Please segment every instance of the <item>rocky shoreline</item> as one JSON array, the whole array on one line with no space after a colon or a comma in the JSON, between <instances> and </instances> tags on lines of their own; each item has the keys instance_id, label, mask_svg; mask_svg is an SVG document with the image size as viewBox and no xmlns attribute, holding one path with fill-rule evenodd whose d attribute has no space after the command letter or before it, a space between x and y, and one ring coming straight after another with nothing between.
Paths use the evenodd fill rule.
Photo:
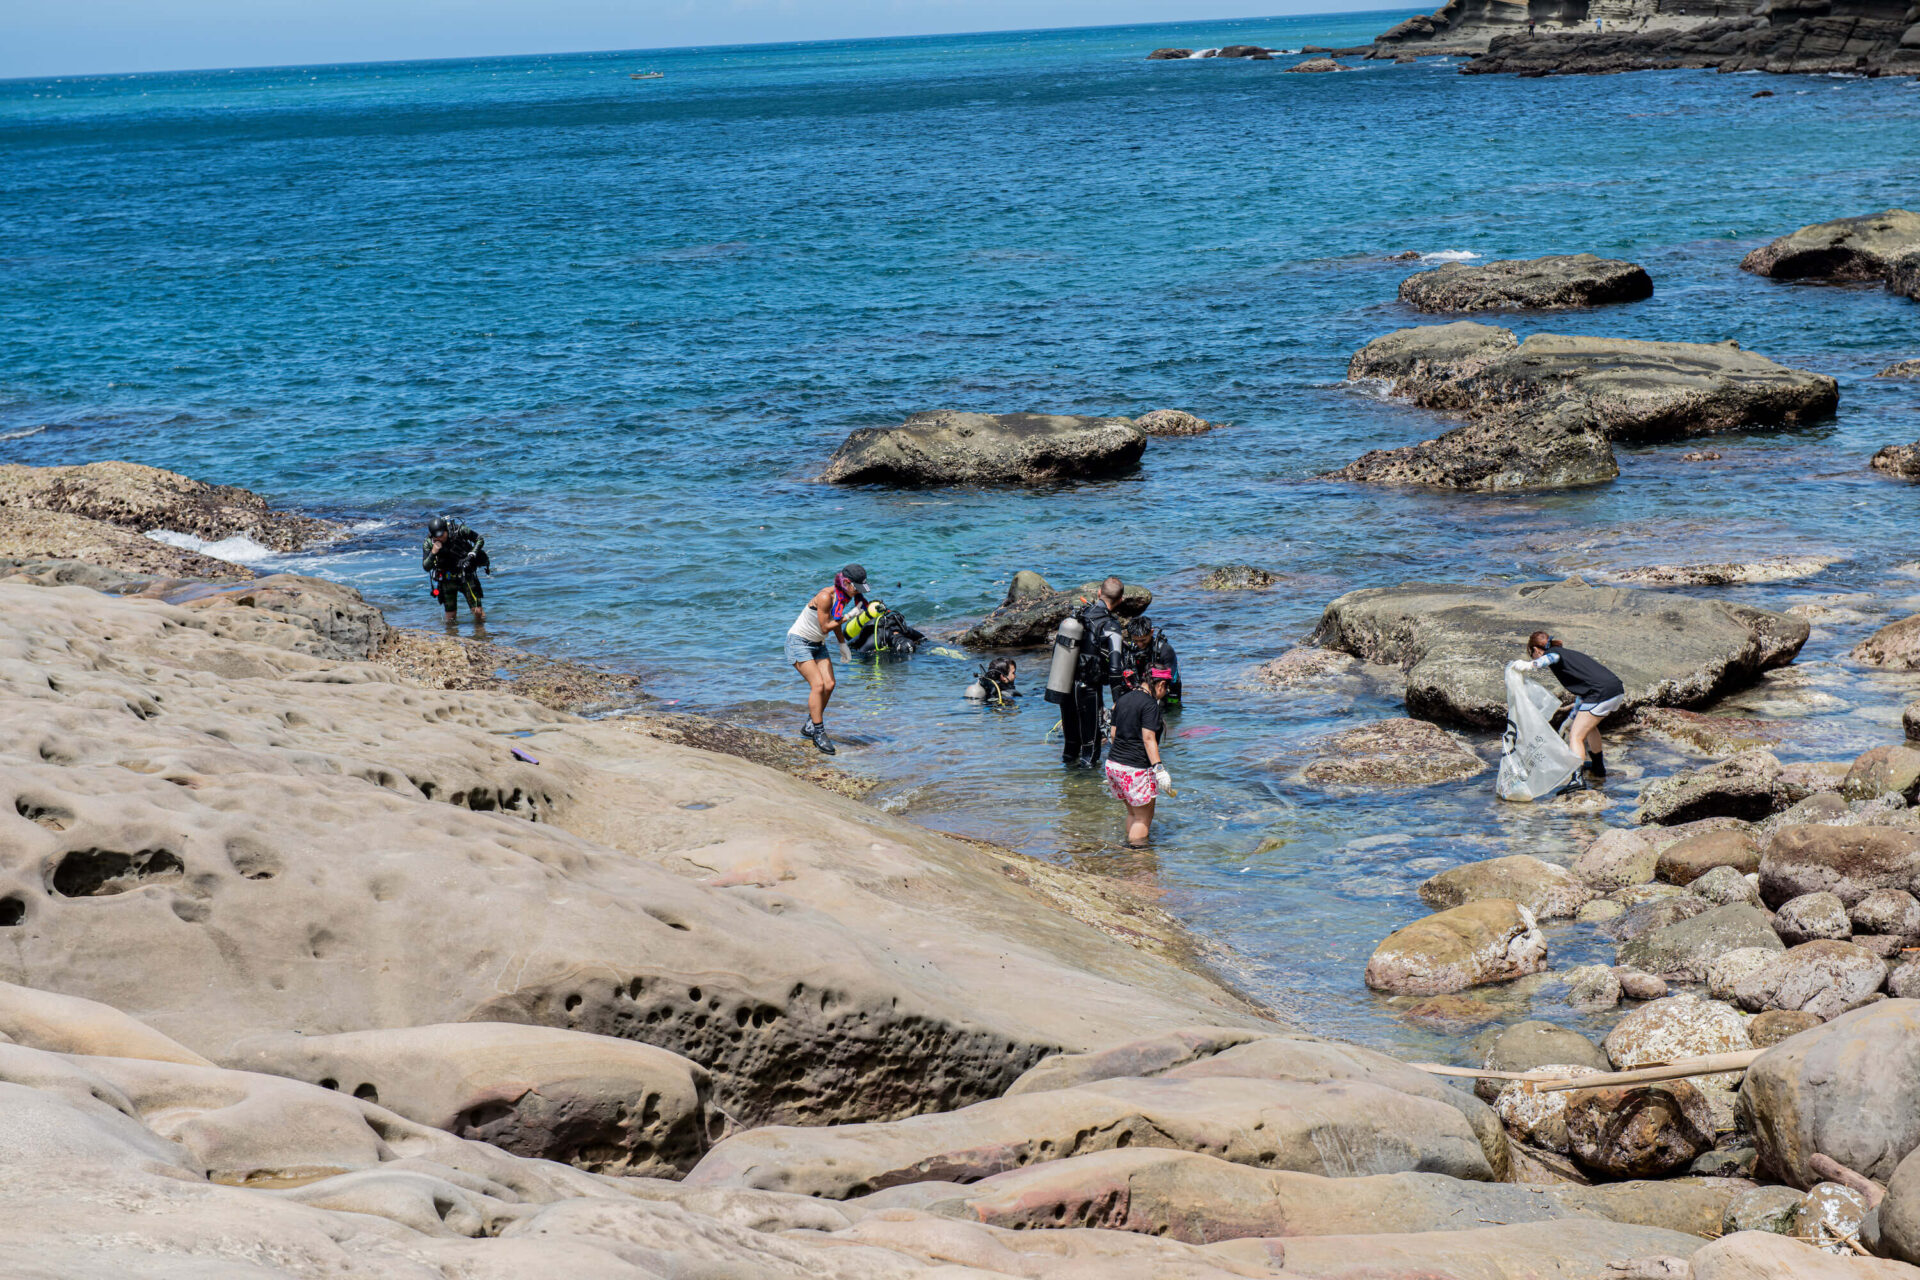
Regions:
<instances>
[{"instance_id":1,"label":"rocky shoreline","mask_svg":"<svg viewBox=\"0 0 1920 1280\"><path fill-rule=\"evenodd\" d=\"M1521 1083L1474 1092L1379 1053L1306 1035L1211 979L1176 922L1114 883L916 827L856 802L853 787L766 735L652 707L631 679L475 642L396 631L351 589L296 575L160 575L143 562L71 560L50 525L0 581L0 711L10 722L0 853L0 1140L9 1156L0 1260L12 1275L435 1275L982 1277L1345 1276L1584 1277L1914 1276L1919 1253L1919 1006L1893 943L1920 942L1920 842L1906 824L1920 753L1894 745L1830 770L1788 771L1755 751L1649 787L1641 827L1608 832L1570 869L1519 856L1454 869L1421 888L1435 915L1383 942L1368 981L1446 999L1547 966L1535 918L1577 915L1619 937L1624 968L1566 974L1588 999L1635 1002L1604 1046L1530 1022L1490 1037L1472 1067L1596 1071L1779 1041L1739 1076L1537 1094ZM1406 720L1339 737L1316 767L1319 785L1424 784L1484 767L1434 726ZM1650 649L1647 706L1706 697L1797 651L1803 621L1730 612L1729 657ZM1328 640L1409 667L1407 698L1473 631L1423 628L1424 660L1377 649L1405 624L1362 624L1354 600L1329 607ZM1065 596L1036 579L1009 596L1005 626L1030 628ZM141 540L163 505L75 514ZM273 528L272 514L242 502L196 537ZM1729 606L1606 588L1607 600L1725 611ZM1871 645L1874 662L1914 661L1899 623ZM134 472L100 478L177 494L179 477ZM1835 1181L1816 1153L1868 1181Z\"/></svg>"}]
</instances>

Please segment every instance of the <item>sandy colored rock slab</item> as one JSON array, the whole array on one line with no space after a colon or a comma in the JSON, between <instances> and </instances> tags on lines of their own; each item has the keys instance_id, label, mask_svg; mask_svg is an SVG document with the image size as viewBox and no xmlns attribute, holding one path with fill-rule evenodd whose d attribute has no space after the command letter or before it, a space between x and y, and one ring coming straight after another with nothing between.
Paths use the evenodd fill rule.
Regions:
<instances>
[{"instance_id":1,"label":"sandy colored rock slab","mask_svg":"<svg viewBox=\"0 0 1920 1280\"><path fill-rule=\"evenodd\" d=\"M111 1006L78 997L0 982L0 1043L10 1042L34 1049L74 1055L148 1059L206 1066L214 1065L204 1057Z\"/></svg>"},{"instance_id":2,"label":"sandy colored rock slab","mask_svg":"<svg viewBox=\"0 0 1920 1280\"><path fill-rule=\"evenodd\" d=\"M1849 1012L1773 1047L1749 1068L1740 1092L1742 1118L1754 1136L1763 1173L1804 1189L1822 1180L1807 1162L1817 1152L1884 1184L1904 1158L1920 1144L1920 1000L1889 999Z\"/></svg>"},{"instance_id":3,"label":"sandy colored rock slab","mask_svg":"<svg viewBox=\"0 0 1920 1280\"><path fill-rule=\"evenodd\" d=\"M1701 754L1718 757L1731 756L1750 749L1773 747L1783 739L1782 726L1776 723L1748 718L1695 712L1672 708L1649 708L1635 712L1634 724L1656 737Z\"/></svg>"},{"instance_id":4,"label":"sandy colored rock slab","mask_svg":"<svg viewBox=\"0 0 1920 1280\"><path fill-rule=\"evenodd\" d=\"M19 465L0 466L0 507L70 515L140 533L158 529L193 535L210 543L241 534L271 551L294 551L339 533L338 523L271 509L264 497L233 486L211 485L171 472L123 461L108 461L75 466L35 467Z\"/></svg>"},{"instance_id":5,"label":"sandy colored rock slab","mask_svg":"<svg viewBox=\"0 0 1920 1280\"><path fill-rule=\"evenodd\" d=\"M1337 1176L1392 1172L1433 1172L1485 1180L1493 1176L1479 1140L1457 1107L1359 1082L1308 1084L1221 1076L1209 1078L1119 1079L980 1103L960 1110L883 1123L814 1128L766 1127L736 1135L715 1146L686 1179L690 1186L742 1186L843 1199L915 1181L970 1182L1039 1161L1129 1146L1191 1150L1243 1164Z\"/></svg>"},{"instance_id":6,"label":"sandy colored rock slab","mask_svg":"<svg viewBox=\"0 0 1920 1280\"><path fill-rule=\"evenodd\" d=\"M898 427L854 430L830 459L820 479L833 484L877 484L913 486L968 484L1040 484L1121 474L1138 466L1148 435L1129 419L1029 413L991 414L938 410L912 414Z\"/></svg>"},{"instance_id":7,"label":"sandy colored rock slab","mask_svg":"<svg viewBox=\"0 0 1920 1280\"><path fill-rule=\"evenodd\" d=\"M1453 1280L1618 1280L1621 1275L1611 1264L1625 1259L1659 1255L1687 1255L1699 1246L1697 1237L1655 1228L1565 1218L1557 1222L1486 1226L1454 1232L1315 1237L1287 1240L1285 1276L1322 1280L1356 1280L1360 1277L1400 1280L1443 1276ZM1253 1258L1252 1241L1240 1241L1211 1247L1212 1252L1228 1258Z\"/></svg>"},{"instance_id":8,"label":"sandy colored rock slab","mask_svg":"<svg viewBox=\"0 0 1920 1280\"><path fill-rule=\"evenodd\" d=\"M1389 787L1427 786L1470 778L1486 772L1489 766L1461 741L1431 722L1395 717L1356 727L1329 737L1317 746L1320 753L1301 773L1305 780L1320 786Z\"/></svg>"},{"instance_id":9,"label":"sandy colored rock slab","mask_svg":"<svg viewBox=\"0 0 1920 1280\"><path fill-rule=\"evenodd\" d=\"M1395 994L1436 995L1509 980L1545 969L1547 945L1528 909L1508 900L1488 899L1441 911L1393 932L1374 950L1364 973L1368 987Z\"/></svg>"},{"instance_id":10,"label":"sandy colored rock slab","mask_svg":"<svg viewBox=\"0 0 1920 1280\"><path fill-rule=\"evenodd\" d=\"M1510 330L1461 320L1452 324L1403 329L1374 340L1349 361L1349 380L1382 380L1392 393L1434 410L1480 414L1538 403L1571 393L1586 401L1614 442L1679 438L1707 432L1789 424L1831 414L1838 401L1837 383L1830 377L1781 365L1731 344L1692 344L1533 333L1522 342Z\"/></svg>"},{"instance_id":11,"label":"sandy colored rock slab","mask_svg":"<svg viewBox=\"0 0 1920 1280\"><path fill-rule=\"evenodd\" d=\"M1451 263L1407 277L1400 285L1398 299L1424 312L1466 312L1488 310L1562 309L1640 300L1653 295L1653 281L1639 264L1583 253L1477 263Z\"/></svg>"},{"instance_id":12,"label":"sandy colored rock slab","mask_svg":"<svg viewBox=\"0 0 1920 1280\"><path fill-rule=\"evenodd\" d=\"M1527 907L1539 919L1572 917L1596 893L1568 869L1522 853L1471 863L1436 874L1420 884L1417 891L1423 903L1439 911L1486 899L1506 899Z\"/></svg>"},{"instance_id":13,"label":"sandy colored rock slab","mask_svg":"<svg viewBox=\"0 0 1920 1280\"><path fill-rule=\"evenodd\" d=\"M126 575L241 580L253 577L252 569L152 539L131 530L73 514L0 506L0 578L22 573L34 577L59 571L59 565L76 562L106 567Z\"/></svg>"},{"instance_id":14,"label":"sandy colored rock slab","mask_svg":"<svg viewBox=\"0 0 1920 1280\"><path fill-rule=\"evenodd\" d=\"M1806 226L1750 252L1741 262L1741 269L1777 279L1817 278L1846 281L1885 280L1892 264L1909 253L1920 251L1920 215L1901 209L1888 209L1883 212Z\"/></svg>"},{"instance_id":15,"label":"sandy colored rock slab","mask_svg":"<svg viewBox=\"0 0 1920 1280\"><path fill-rule=\"evenodd\" d=\"M1356 591L1333 600L1324 613L1314 641L1373 663L1399 666L1405 673L1405 702L1410 715L1496 730L1505 724L1504 665L1521 655L1529 633L1546 626L1569 647L1592 654L1620 675L1627 688L1627 706L1699 704L1752 683L1762 672L1791 662L1809 633L1805 621L1746 606L1615 587L1593 587L1573 579L1513 587L1474 587L1423 583Z\"/></svg>"},{"instance_id":16,"label":"sandy colored rock slab","mask_svg":"<svg viewBox=\"0 0 1920 1280\"><path fill-rule=\"evenodd\" d=\"M1264 1035L1248 1028L1200 1027L1180 1030L1088 1053L1052 1055L1024 1073L1008 1088L1004 1096L1057 1090L1114 1078L1156 1076L1189 1063L1213 1057Z\"/></svg>"},{"instance_id":17,"label":"sandy colored rock slab","mask_svg":"<svg viewBox=\"0 0 1920 1280\"><path fill-rule=\"evenodd\" d=\"M1913 1280L1910 1268L1885 1259L1838 1256L1804 1242L1768 1232L1749 1231L1726 1237L1695 1252L1691 1258L1690 1280Z\"/></svg>"},{"instance_id":18,"label":"sandy colored rock slab","mask_svg":"<svg viewBox=\"0 0 1920 1280\"><path fill-rule=\"evenodd\" d=\"M1624 570L1611 575L1613 580L1634 585L1661 587L1676 586L1715 586L1793 581L1815 576L1841 560L1840 556L1774 556L1755 561L1656 565Z\"/></svg>"},{"instance_id":19,"label":"sandy colored rock slab","mask_svg":"<svg viewBox=\"0 0 1920 1280\"><path fill-rule=\"evenodd\" d=\"M437 1129L491 1143L513 1154L553 1160L606 1174L675 1177L687 1171L724 1131L725 1119L711 1104L711 1078L699 1065L656 1046L553 1028L499 1023L462 1023L317 1036L282 1034L243 1040L228 1057L228 1064L341 1090Z\"/></svg>"}]
</instances>

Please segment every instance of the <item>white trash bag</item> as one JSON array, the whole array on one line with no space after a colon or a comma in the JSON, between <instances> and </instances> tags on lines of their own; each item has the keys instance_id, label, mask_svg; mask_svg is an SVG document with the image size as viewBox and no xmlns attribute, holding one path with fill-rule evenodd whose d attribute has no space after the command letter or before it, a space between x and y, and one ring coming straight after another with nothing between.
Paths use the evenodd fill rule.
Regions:
<instances>
[{"instance_id":1,"label":"white trash bag","mask_svg":"<svg viewBox=\"0 0 1920 1280\"><path fill-rule=\"evenodd\" d=\"M1551 726L1551 717L1560 705L1557 698L1510 665L1506 670L1507 719L1496 785L1499 799L1527 803L1562 788L1583 763L1583 755L1568 744Z\"/></svg>"}]
</instances>

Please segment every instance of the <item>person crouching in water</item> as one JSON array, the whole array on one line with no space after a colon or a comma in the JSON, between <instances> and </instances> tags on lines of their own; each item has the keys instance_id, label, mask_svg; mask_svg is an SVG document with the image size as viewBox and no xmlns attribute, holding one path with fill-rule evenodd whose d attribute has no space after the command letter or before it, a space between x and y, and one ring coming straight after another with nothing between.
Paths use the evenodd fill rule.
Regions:
<instances>
[{"instance_id":1,"label":"person crouching in water","mask_svg":"<svg viewBox=\"0 0 1920 1280\"><path fill-rule=\"evenodd\" d=\"M1589 655L1566 648L1544 631L1535 631L1528 640L1528 658L1512 665L1551 671L1566 690L1574 696L1573 721L1567 738L1573 747L1586 753L1581 771L1596 780L1606 777L1602 743L1598 725L1623 704L1625 692L1624 684L1616 674Z\"/></svg>"},{"instance_id":2,"label":"person crouching in water","mask_svg":"<svg viewBox=\"0 0 1920 1280\"><path fill-rule=\"evenodd\" d=\"M802 609L786 636L785 656L807 682L809 718L800 732L822 752L835 755L836 749L824 727L824 714L836 685L826 642L828 636L839 633L847 615L866 600L866 573L862 565L850 564L837 574L832 585L819 591Z\"/></svg>"},{"instance_id":3,"label":"person crouching in water","mask_svg":"<svg viewBox=\"0 0 1920 1280\"><path fill-rule=\"evenodd\" d=\"M1001 657L993 659L968 687L965 696L970 700L1003 705L1020 696L1015 684L1017 665L1013 658Z\"/></svg>"},{"instance_id":4,"label":"person crouching in water","mask_svg":"<svg viewBox=\"0 0 1920 1280\"><path fill-rule=\"evenodd\" d=\"M1121 695L1113 705L1108 754L1105 769L1109 789L1127 808L1127 843L1143 847L1148 841L1158 795L1163 790L1171 792L1171 775L1160 759L1159 738L1164 728L1162 702L1168 690L1172 672L1164 668L1151 668L1140 685Z\"/></svg>"}]
</instances>

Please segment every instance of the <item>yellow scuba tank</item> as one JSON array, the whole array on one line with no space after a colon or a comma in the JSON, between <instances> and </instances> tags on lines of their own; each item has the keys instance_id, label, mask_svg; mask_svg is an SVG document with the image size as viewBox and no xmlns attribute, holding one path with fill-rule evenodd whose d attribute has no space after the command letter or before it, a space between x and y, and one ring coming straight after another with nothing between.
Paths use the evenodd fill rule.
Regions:
<instances>
[{"instance_id":1,"label":"yellow scuba tank","mask_svg":"<svg viewBox=\"0 0 1920 1280\"><path fill-rule=\"evenodd\" d=\"M843 638L851 645L858 641L865 632L876 624L885 613L885 607L880 601L872 601L859 608L845 618L842 627Z\"/></svg>"}]
</instances>

